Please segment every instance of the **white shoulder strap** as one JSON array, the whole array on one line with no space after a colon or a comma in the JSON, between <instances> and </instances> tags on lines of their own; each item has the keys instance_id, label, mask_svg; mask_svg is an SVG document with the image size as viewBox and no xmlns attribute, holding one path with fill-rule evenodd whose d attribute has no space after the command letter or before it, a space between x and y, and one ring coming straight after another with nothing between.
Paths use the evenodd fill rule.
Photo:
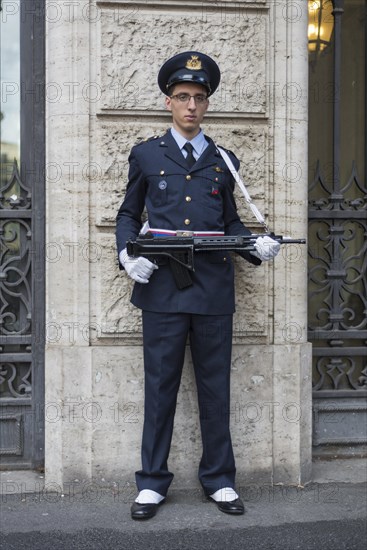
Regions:
<instances>
[{"instance_id":1,"label":"white shoulder strap","mask_svg":"<svg viewBox=\"0 0 367 550\"><path fill-rule=\"evenodd\" d=\"M256 218L259 223L263 224L267 231L268 230L264 218L258 209L253 202L246 188L244 183L234 165L232 161L227 153L222 147L216 146L225 162L231 173L236 182L240 188L252 212Z\"/></svg>"}]
</instances>

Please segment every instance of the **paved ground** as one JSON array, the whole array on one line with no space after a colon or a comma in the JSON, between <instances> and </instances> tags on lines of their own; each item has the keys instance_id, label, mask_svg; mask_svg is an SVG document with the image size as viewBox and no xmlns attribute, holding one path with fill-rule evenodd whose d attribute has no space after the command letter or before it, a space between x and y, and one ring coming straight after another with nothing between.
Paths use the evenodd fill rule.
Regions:
<instances>
[{"instance_id":1,"label":"paved ground","mask_svg":"<svg viewBox=\"0 0 367 550\"><path fill-rule=\"evenodd\" d=\"M89 484L68 487L63 492L43 492L41 484L38 491L25 492L26 482L17 485L19 492L15 494L14 487L15 473L2 473L2 485L3 493L1 505L1 550L70 550L107 550L112 549L133 550L143 548L166 550L243 550L365 550L367 538L366 514L367 510L366 462L362 460L349 460L315 467L314 481L303 489L268 485L249 485L239 488L246 507L246 515L234 518L220 512L213 503L206 501L200 491L171 491L166 503L160 507L156 517L146 522L138 522L130 520L129 511L134 494L133 487L115 484L103 489Z\"/></svg>"}]
</instances>

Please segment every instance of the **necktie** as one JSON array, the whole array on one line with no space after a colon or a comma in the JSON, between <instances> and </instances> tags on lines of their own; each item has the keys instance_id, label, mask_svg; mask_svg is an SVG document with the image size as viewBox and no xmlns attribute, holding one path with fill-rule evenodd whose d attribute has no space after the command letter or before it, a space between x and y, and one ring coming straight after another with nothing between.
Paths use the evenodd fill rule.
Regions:
<instances>
[{"instance_id":1,"label":"necktie","mask_svg":"<svg viewBox=\"0 0 367 550\"><path fill-rule=\"evenodd\" d=\"M195 164L196 160L194 156L193 155L193 149L194 149L191 143L187 142L186 143L183 148L187 151L188 155L187 154L186 160L190 168Z\"/></svg>"}]
</instances>

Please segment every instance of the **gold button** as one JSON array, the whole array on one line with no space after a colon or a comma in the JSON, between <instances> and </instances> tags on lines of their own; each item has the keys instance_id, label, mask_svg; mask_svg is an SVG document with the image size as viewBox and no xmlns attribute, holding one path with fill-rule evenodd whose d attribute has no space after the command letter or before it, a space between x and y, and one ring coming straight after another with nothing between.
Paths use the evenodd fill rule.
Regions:
<instances>
[{"instance_id":1,"label":"gold button","mask_svg":"<svg viewBox=\"0 0 367 550\"><path fill-rule=\"evenodd\" d=\"M164 170L161 170L160 173L160 175L164 175L165 171L164 173Z\"/></svg>"},{"instance_id":2,"label":"gold button","mask_svg":"<svg viewBox=\"0 0 367 550\"><path fill-rule=\"evenodd\" d=\"M190 220L191 219L185 219L184 223L186 224L184 225L189 225L191 223Z\"/></svg>"},{"instance_id":3,"label":"gold button","mask_svg":"<svg viewBox=\"0 0 367 550\"><path fill-rule=\"evenodd\" d=\"M190 175L187 175L186 178L187 181L190 181L192 179Z\"/></svg>"},{"instance_id":4,"label":"gold button","mask_svg":"<svg viewBox=\"0 0 367 550\"><path fill-rule=\"evenodd\" d=\"M190 196L186 196L186 201L189 202L192 200Z\"/></svg>"}]
</instances>

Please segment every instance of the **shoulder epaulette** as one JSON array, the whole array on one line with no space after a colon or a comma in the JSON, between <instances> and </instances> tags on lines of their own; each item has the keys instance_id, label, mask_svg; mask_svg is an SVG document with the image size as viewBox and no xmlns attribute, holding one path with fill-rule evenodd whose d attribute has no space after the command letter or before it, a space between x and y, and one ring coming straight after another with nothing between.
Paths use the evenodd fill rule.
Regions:
<instances>
[{"instance_id":1,"label":"shoulder epaulette","mask_svg":"<svg viewBox=\"0 0 367 550\"><path fill-rule=\"evenodd\" d=\"M157 135L155 135L148 138L145 138L137 142L135 145L136 146L152 141L157 139L160 137Z\"/></svg>"},{"instance_id":2,"label":"shoulder epaulette","mask_svg":"<svg viewBox=\"0 0 367 550\"><path fill-rule=\"evenodd\" d=\"M234 152L226 148L221 145L218 146L220 147L226 152L229 154L232 154L230 155L236 156Z\"/></svg>"}]
</instances>

